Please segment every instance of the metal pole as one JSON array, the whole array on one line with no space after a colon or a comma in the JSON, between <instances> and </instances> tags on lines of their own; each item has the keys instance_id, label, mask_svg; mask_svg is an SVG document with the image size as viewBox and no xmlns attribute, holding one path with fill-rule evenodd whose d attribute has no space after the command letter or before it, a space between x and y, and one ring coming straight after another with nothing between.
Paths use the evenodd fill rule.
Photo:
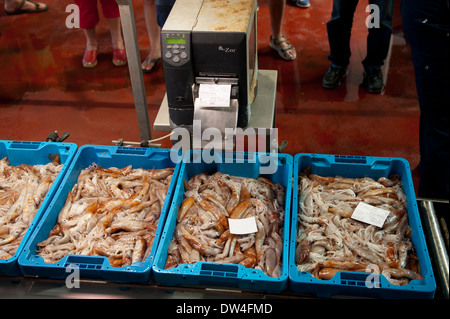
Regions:
<instances>
[{"instance_id":1,"label":"metal pole","mask_svg":"<svg viewBox=\"0 0 450 319\"><path fill-rule=\"evenodd\" d=\"M433 203L431 200L422 200L424 201L419 201L425 227L429 236L428 237L430 241L432 247L433 254L436 260L436 264L443 287L442 287L445 298L449 299L449 259L443 238L439 228L439 222L437 218Z\"/></svg>"},{"instance_id":2,"label":"metal pole","mask_svg":"<svg viewBox=\"0 0 450 319\"><path fill-rule=\"evenodd\" d=\"M151 140L151 125L149 120L148 107L146 99L145 88L142 71L136 29L133 9L131 0L116 0L119 7L123 34L126 50L132 88L140 135L141 143L142 146L147 146L149 140Z\"/></svg>"}]
</instances>

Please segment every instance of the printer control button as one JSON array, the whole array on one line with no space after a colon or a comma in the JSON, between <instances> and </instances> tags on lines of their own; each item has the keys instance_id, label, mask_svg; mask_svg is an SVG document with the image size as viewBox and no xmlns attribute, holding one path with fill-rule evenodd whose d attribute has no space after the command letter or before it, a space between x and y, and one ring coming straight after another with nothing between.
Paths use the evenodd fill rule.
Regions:
<instances>
[{"instance_id":1,"label":"printer control button","mask_svg":"<svg viewBox=\"0 0 450 319\"><path fill-rule=\"evenodd\" d=\"M175 49L171 51L173 52L171 53L175 54L179 54L181 52L179 50Z\"/></svg>"},{"instance_id":2,"label":"printer control button","mask_svg":"<svg viewBox=\"0 0 450 319\"><path fill-rule=\"evenodd\" d=\"M183 46L180 46L180 49L183 50L185 49L185 46L181 45Z\"/></svg>"},{"instance_id":3,"label":"printer control button","mask_svg":"<svg viewBox=\"0 0 450 319\"><path fill-rule=\"evenodd\" d=\"M175 49L179 49L179 47L176 43L175 46L174 44L172 48Z\"/></svg>"},{"instance_id":4,"label":"printer control button","mask_svg":"<svg viewBox=\"0 0 450 319\"><path fill-rule=\"evenodd\" d=\"M174 56L172 60L174 60L172 61L176 63L180 61L180 58L178 56Z\"/></svg>"},{"instance_id":5,"label":"printer control button","mask_svg":"<svg viewBox=\"0 0 450 319\"><path fill-rule=\"evenodd\" d=\"M168 59L170 59L172 56L173 55L169 52L166 52L165 57Z\"/></svg>"},{"instance_id":6,"label":"printer control button","mask_svg":"<svg viewBox=\"0 0 450 319\"><path fill-rule=\"evenodd\" d=\"M188 57L186 52L181 52L180 56L182 59L186 59Z\"/></svg>"}]
</instances>

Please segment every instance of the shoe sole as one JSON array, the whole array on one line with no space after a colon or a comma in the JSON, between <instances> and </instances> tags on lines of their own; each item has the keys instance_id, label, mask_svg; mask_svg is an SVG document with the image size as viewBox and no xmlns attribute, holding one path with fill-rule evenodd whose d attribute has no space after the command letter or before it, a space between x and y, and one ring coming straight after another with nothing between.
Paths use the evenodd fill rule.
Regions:
<instances>
[{"instance_id":1,"label":"shoe sole","mask_svg":"<svg viewBox=\"0 0 450 319\"><path fill-rule=\"evenodd\" d=\"M382 89L378 90L371 90L367 89L368 92L372 94L380 94L382 91Z\"/></svg>"},{"instance_id":2,"label":"shoe sole","mask_svg":"<svg viewBox=\"0 0 450 319\"><path fill-rule=\"evenodd\" d=\"M117 67L120 67L125 65L128 63L125 61L114 61L113 59L112 63Z\"/></svg>"},{"instance_id":3,"label":"shoe sole","mask_svg":"<svg viewBox=\"0 0 450 319\"><path fill-rule=\"evenodd\" d=\"M98 62L98 61L93 62L95 63L83 63L83 67L85 68L92 69L90 68L95 68L97 66Z\"/></svg>"}]
</instances>

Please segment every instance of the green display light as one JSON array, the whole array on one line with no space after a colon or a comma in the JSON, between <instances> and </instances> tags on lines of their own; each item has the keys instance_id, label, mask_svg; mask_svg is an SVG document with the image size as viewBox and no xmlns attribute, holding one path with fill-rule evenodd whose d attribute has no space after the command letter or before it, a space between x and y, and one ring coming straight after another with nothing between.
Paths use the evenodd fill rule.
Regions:
<instances>
[{"instance_id":1,"label":"green display light","mask_svg":"<svg viewBox=\"0 0 450 319\"><path fill-rule=\"evenodd\" d=\"M170 37L166 38L166 43L169 44L186 44L186 39L184 38L168 38Z\"/></svg>"}]
</instances>

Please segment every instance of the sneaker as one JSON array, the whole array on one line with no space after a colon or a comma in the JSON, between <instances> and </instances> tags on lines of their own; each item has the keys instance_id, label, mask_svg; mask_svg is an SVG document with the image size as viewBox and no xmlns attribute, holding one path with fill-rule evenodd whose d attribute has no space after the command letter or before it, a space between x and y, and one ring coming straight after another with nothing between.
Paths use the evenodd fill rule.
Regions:
<instances>
[{"instance_id":1,"label":"sneaker","mask_svg":"<svg viewBox=\"0 0 450 319\"><path fill-rule=\"evenodd\" d=\"M327 89L334 89L338 87L341 83L342 79L348 74L347 69L343 67L333 66L335 65L330 65L330 66L322 81L322 86Z\"/></svg>"},{"instance_id":2,"label":"sneaker","mask_svg":"<svg viewBox=\"0 0 450 319\"><path fill-rule=\"evenodd\" d=\"M309 0L296 0L296 6L303 8L307 8L311 6Z\"/></svg>"},{"instance_id":3,"label":"sneaker","mask_svg":"<svg viewBox=\"0 0 450 319\"><path fill-rule=\"evenodd\" d=\"M381 92L383 88L383 78L381 68L369 68L365 70L364 75L362 86L366 88L367 88L368 92L371 93L381 93Z\"/></svg>"}]
</instances>

